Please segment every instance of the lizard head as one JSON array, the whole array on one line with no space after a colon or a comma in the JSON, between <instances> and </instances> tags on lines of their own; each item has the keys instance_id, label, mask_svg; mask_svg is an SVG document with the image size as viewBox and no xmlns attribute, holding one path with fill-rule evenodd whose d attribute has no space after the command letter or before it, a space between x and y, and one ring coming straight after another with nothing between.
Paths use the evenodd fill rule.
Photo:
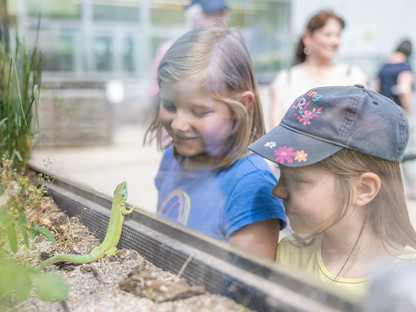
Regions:
<instances>
[{"instance_id":1,"label":"lizard head","mask_svg":"<svg viewBox=\"0 0 416 312\"><path fill-rule=\"evenodd\" d=\"M118 184L114 192L114 196L118 195L123 197L124 200L127 200L127 194L128 196L127 187L127 182L122 181L119 185Z\"/></svg>"}]
</instances>

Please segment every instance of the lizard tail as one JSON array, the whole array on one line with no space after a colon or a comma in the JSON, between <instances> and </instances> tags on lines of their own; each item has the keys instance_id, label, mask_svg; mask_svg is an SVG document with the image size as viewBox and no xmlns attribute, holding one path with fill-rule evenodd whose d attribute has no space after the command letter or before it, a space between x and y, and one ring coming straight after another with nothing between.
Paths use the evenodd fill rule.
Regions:
<instances>
[{"instance_id":1,"label":"lizard tail","mask_svg":"<svg viewBox=\"0 0 416 312\"><path fill-rule=\"evenodd\" d=\"M46 267L54 263L68 261L76 263L88 263L94 260L89 257L89 255L79 255L63 254L61 255L56 255L52 257L45 260L38 265L33 269L37 272L38 272L42 270Z\"/></svg>"}]
</instances>

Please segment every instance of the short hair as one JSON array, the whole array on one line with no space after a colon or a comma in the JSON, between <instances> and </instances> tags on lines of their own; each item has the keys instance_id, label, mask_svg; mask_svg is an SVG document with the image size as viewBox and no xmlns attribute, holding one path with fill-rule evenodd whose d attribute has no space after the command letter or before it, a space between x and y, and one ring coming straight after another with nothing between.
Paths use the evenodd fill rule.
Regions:
<instances>
[{"instance_id":1,"label":"short hair","mask_svg":"<svg viewBox=\"0 0 416 312\"><path fill-rule=\"evenodd\" d=\"M247 153L247 146L266 133L258 89L250 56L243 39L238 31L224 27L209 27L196 29L189 32L177 39L161 61L158 68L157 81L160 87L164 84L172 84L185 79L191 79L199 83L203 91L214 99L228 105L234 116L234 126L229 136L227 144L229 146L218 161L218 168L226 168L230 166ZM161 144L163 132L161 124L156 114L153 122L146 133L145 140L148 133L155 131L159 147L164 148ZM254 101L249 110L235 98L237 94L251 90L254 94ZM156 113L159 109L159 104Z\"/></svg>"},{"instance_id":2,"label":"short hair","mask_svg":"<svg viewBox=\"0 0 416 312\"><path fill-rule=\"evenodd\" d=\"M396 50L396 52L400 52L404 54L408 59L412 53L412 46L411 41L406 39L407 40L403 40L398 46Z\"/></svg>"}]
</instances>

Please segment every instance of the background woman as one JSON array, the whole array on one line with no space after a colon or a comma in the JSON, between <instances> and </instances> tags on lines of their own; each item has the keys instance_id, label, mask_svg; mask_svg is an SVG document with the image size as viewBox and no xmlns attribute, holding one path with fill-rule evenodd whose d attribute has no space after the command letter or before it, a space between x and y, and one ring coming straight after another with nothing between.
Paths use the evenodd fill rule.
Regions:
<instances>
[{"instance_id":1,"label":"background woman","mask_svg":"<svg viewBox=\"0 0 416 312\"><path fill-rule=\"evenodd\" d=\"M345 64L338 64L334 60L340 44L340 40L341 33L345 26L344 20L330 11L321 11L316 14L308 21L306 29L299 41L296 50L294 63L296 65L289 70L284 70L278 73L271 87L271 126L274 127L279 123L283 115L299 94L306 90L316 87L321 86L349 85L360 84L366 85L366 78L364 74L358 67Z\"/></svg>"}]
</instances>

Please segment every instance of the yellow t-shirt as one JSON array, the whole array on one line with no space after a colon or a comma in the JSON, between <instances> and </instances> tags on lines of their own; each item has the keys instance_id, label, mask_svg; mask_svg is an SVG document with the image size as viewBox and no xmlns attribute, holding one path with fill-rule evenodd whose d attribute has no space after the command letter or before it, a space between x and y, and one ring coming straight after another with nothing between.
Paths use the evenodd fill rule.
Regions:
<instances>
[{"instance_id":1,"label":"yellow t-shirt","mask_svg":"<svg viewBox=\"0 0 416 312\"><path fill-rule=\"evenodd\" d=\"M321 254L322 239L322 235L318 236L310 245L303 246L299 246L299 243L296 243L296 238L292 235L283 238L279 243L279 244L276 256L276 261L280 264L298 269L311 275L311 277L316 278L325 283L325 284L334 285L354 296L365 297L371 276L367 276L362 278L338 278L327 270L324 265ZM387 267L384 270L406 263L410 260L416 261L416 255L415 250L411 247L407 246L402 254L400 255Z\"/></svg>"}]
</instances>

